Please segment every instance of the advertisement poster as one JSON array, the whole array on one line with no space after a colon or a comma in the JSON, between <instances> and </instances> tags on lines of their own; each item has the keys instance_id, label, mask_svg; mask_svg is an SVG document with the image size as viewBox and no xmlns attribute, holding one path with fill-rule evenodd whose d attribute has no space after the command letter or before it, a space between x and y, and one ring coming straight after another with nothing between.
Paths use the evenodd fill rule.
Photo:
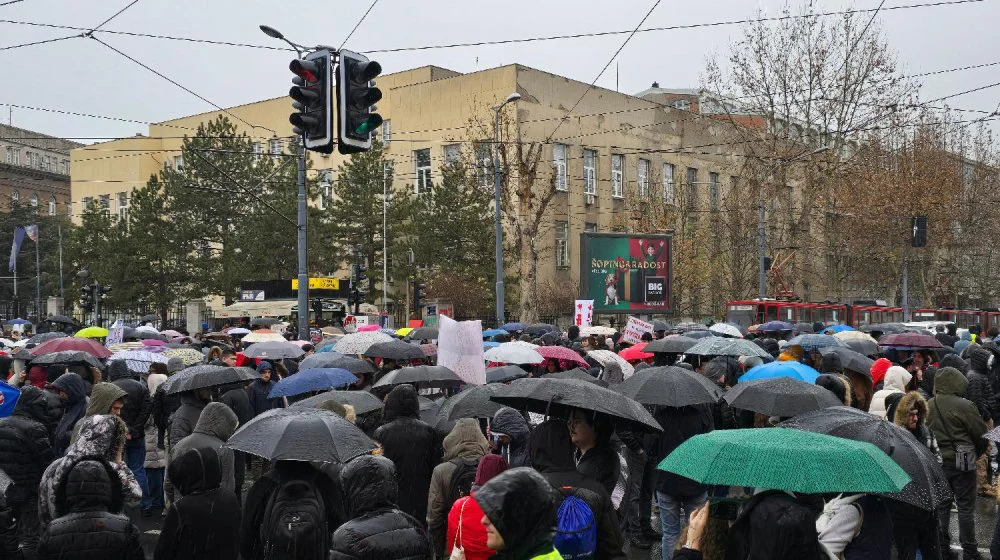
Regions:
<instances>
[{"instance_id":1,"label":"advertisement poster","mask_svg":"<svg viewBox=\"0 0 1000 560\"><path fill-rule=\"evenodd\" d=\"M663 314L672 311L671 274L672 247L670 235L582 233L581 238L581 272L580 277L581 299L594 299L593 313L626 313L641 312Z\"/></svg>"}]
</instances>

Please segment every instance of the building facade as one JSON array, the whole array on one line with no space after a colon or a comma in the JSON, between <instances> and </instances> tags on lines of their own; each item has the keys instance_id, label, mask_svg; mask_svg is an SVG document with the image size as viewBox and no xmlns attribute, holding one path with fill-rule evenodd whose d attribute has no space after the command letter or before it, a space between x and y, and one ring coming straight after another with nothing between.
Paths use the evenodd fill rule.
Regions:
<instances>
[{"instance_id":1,"label":"building facade","mask_svg":"<svg viewBox=\"0 0 1000 560\"><path fill-rule=\"evenodd\" d=\"M84 145L21 128L0 124L0 192L0 196L14 204L31 205L47 215L72 214L70 179L70 151ZM9 204L0 204L0 209L7 209Z\"/></svg>"}]
</instances>

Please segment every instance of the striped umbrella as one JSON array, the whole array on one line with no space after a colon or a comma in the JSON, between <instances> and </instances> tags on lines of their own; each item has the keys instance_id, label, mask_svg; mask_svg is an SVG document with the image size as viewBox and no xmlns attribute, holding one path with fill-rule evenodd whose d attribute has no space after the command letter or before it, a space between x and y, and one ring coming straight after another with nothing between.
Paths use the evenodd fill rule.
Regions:
<instances>
[{"instance_id":1,"label":"striped umbrella","mask_svg":"<svg viewBox=\"0 0 1000 560\"><path fill-rule=\"evenodd\" d=\"M108 360L111 361L124 361L129 370L138 374L147 373L151 364L156 363L168 364L169 357L163 354L139 350L127 350L112 355Z\"/></svg>"}]
</instances>

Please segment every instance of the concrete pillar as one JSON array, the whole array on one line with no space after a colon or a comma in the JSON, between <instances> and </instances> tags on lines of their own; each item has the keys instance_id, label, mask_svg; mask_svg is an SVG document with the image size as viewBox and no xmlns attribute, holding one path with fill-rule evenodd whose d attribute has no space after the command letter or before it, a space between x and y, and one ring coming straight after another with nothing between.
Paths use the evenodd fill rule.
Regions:
<instances>
[{"instance_id":1,"label":"concrete pillar","mask_svg":"<svg viewBox=\"0 0 1000 560\"><path fill-rule=\"evenodd\" d=\"M192 300L187 302L186 307L186 329L192 335L202 331L202 323L207 319L207 306L205 301L201 300Z\"/></svg>"},{"instance_id":2,"label":"concrete pillar","mask_svg":"<svg viewBox=\"0 0 1000 560\"><path fill-rule=\"evenodd\" d=\"M46 304L46 314L47 316L64 314L64 303L62 298L57 296L48 296Z\"/></svg>"}]
</instances>

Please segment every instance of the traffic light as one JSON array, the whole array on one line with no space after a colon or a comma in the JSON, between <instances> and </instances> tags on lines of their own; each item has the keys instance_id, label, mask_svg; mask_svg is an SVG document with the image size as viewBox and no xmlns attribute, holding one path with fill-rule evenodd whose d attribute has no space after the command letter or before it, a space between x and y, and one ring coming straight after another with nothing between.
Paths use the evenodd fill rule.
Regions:
<instances>
[{"instance_id":1,"label":"traffic light","mask_svg":"<svg viewBox=\"0 0 1000 560\"><path fill-rule=\"evenodd\" d=\"M99 296L102 301L107 298L105 297L111 292L112 288L109 286L98 286L99 288Z\"/></svg>"},{"instance_id":2,"label":"traffic light","mask_svg":"<svg viewBox=\"0 0 1000 560\"><path fill-rule=\"evenodd\" d=\"M81 287L81 294L80 305L83 310L87 312L92 311L94 302L94 286L90 285Z\"/></svg>"},{"instance_id":3,"label":"traffic light","mask_svg":"<svg viewBox=\"0 0 1000 560\"><path fill-rule=\"evenodd\" d=\"M413 292L414 310L418 312L421 310L423 302L426 298L426 284L418 281L414 281L413 286Z\"/></svg>"},{"instance_id":4,"label":"traffic light","mask_svg":"<svg viewBox=\"0 0 1000 560\"><path fill-rule=\"evenodd\" d=\"M358 273L357 282L355 285L355 290L364 296L368 293L368 286L366 273L367 271L367 266L363 263L356 264Z\"/></svg>"},{"instance_id":5,"label":"traffic light","mask_svg":"<svg viewBox=\"0 0 1000 560\"><path fill-rule=\"evenodd\" d=\"M916 216L912 218L912 227L911 246L915 248L922 248L927 246L927 216Z\"/></svg>"},{"instance_id":6,"label":"traffic light","mask_svg":"<svg viewBox=\"0 0 1000 560\"><path fill-rule=\"evenodd\" d=\"M288 67L296 75L288 95L294 100L293 107L298 111L291 115L289 119L296 135L304 136L305 147L310 150L328 154L332 152L333 135L332 126L332 105L331 72L331 53L327 50L320 50L309 54L303 59L294 59Z\"/></svg>"},{"instance_id":7,"label":"traffic light","mask_svg":"<svg viewBox=\"0 0 1000 560\"><path fill-rule=\"evenodd\" d=\"M371 135L383 122L382 118L375 110L374 106L382 97L382 92L375 86L373 81L382 71L380 64L360 54L341 49L339 53L339 64L337 70L337 112L338 132L337 136L338 150L341 154L347 154L368 151L371 147Z\"/></svg>"}]
</instances>

